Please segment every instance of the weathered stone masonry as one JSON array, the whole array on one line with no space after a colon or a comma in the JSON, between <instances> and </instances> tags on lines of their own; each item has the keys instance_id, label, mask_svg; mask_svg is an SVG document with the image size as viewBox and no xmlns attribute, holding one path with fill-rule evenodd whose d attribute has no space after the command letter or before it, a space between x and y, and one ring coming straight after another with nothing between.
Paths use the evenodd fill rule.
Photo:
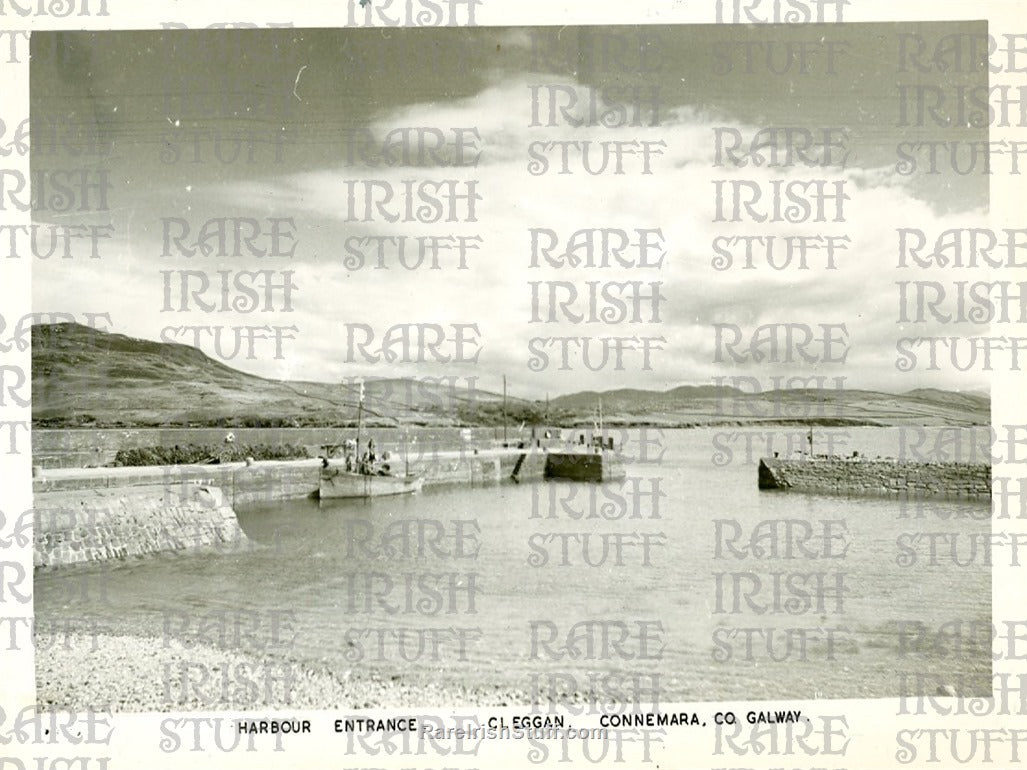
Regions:
<instances>
[{"instance_id":1,"label":"weathered stone masonry","mask_svg":"<svg viewBox=\"0 0 1027 770\"><path fill-rule=\"evenodd\" d=\"M758 482L760 489L790 489L801 491L897 496L916 498L943 498L988 501L991 496L991 467L985 464L949 463L924 463L901 461L830 458L796 460L775 458L762 458L759 463Z\"/></svg>"},{"instance_id":2,"label":"weathered stone masonry","mask_svg":"<svg viewBox=\"0 0 1027 770\"><path fill-rule=\"evenodd\" d=\"M34 534L34 566L53 567L179 551L192 548L207 548L221 552L251 546L236 517L234 506L310 496L317 492L321 464L318 460L264 462L253 465L188 466L50 471L33 480L35 499ZM516 467L519 479L541 479L546 455L539 451L510 449L463 455L455 451L412 461L409 469L424 474L426 486L495 484L509 477Z\"/></svg>"},{"instance_id":3,"label":"weathered stone masonry","mask_svg":"<svg viewBox=\"0 0 1027 770\"><path fill-rule=\"evenodd\" d=\"M196 485L147 485L83 491L51 492L37 496L34 521L34 566L43 568L134 557L204 547L224 550L246 546L248 541L219 488Z\"/></svg>"}]
</instances>

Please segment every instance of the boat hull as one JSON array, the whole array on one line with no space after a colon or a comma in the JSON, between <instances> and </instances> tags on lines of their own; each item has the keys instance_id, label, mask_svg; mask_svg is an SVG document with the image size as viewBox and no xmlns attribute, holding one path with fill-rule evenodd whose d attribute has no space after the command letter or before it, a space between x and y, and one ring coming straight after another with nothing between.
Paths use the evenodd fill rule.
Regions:
<instances>
[{"instance_id":1,"label":"boat hull","mask_svg":"<svg viewBox=\"0 0 1027 770\"><path fill-rule=\"evenodd\" d=\"M372 475L354 473L326 471L321 474L318 496L322 499L341 499L366 498L410 494L420 491L423 485L423 478L415 475L404 476Z\"/></svg>"}]
</instances>

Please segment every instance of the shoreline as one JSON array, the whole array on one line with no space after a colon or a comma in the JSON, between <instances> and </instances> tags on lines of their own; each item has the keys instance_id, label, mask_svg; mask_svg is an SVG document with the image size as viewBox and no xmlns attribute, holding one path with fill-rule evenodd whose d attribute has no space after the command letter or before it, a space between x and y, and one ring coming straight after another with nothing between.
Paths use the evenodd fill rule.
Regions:
<instances>
[{"instance_id":1,"label":"shoreline","mask_svg":"<svg viewBox=\"0 0 1027 770\"><path fill-rule=\"evenodd\" d=\"M176 639L164 639L140 634L71 632L52 636L36 632L35 671L38 707L73 709L90 708L113 712L169 712L210 710L357 709L528 706L529 696L523 690L410 683L396 674L387 679L372 671L348 670L340 674L282 656L268 655L205 644L186 644Z\"/></svg>"},{"instance_id":2,"label":"shoreline","mask_svg":"<svg viewBox=\"0 0 1027 770\"><path fill-rule=\"evenodd\" d=\"M798 413L794 415L752 415L739 414L704 417L698 416L691 419L649 418L636 420L613 416L604 416L604 423L608 428L629 429L649 428L682 429L694 429L728 427L806 427L811 425L815 427L948 427L963 428L988 427L991 422L979 422L970 418L955 421L920 415L901 416L881 414L870 417ZM263 427L227 422L223 424L142 424L98 423L86 425L68 424L32 424L32 432L42 432L167 431L355 431L357 423L277 426ZM466 429L484 432L502 430L502 424L466 423L427 423L416 421L398 424L389 422L362 425L365 430L390 431L413 429L421 430L458 431ZM545 426L554 430L583 430L593 426L588 420L583 417L579 420Z\"/></svg>"}]
</instances>

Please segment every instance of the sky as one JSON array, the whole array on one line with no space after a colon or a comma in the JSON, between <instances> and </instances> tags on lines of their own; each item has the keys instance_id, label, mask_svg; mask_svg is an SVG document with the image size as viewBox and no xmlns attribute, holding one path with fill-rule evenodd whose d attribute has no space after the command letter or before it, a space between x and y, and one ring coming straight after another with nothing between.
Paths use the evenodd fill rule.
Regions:
<instances>
[{"instance_id":1,"label":"sky","mask_svg":"<svg viewBox=\"0 0 1027 770\"><path fill-rule=\"evenodd\" d=\"M964 59L958 68L918 70L899 54L922 38L928 51L951 32L984 32L983 23L749 27L703 26L612 28L167 31L34 34L31 78L32 160L36 180L107 179L106 195L77 193L70 208L51 184L32 212L40 225L111 225L92 260L87 239L74 241L74 256L34 262L33 305L36 312L110 313L110 330L147 339L193 343L228 366L272 378L329 381L353 377L430 376L477 377L478 387L496 390L505 374L514 393L526 397L623 387L662 389L749 376L769 390L776 377L845 377L845 387L901 392L918 387L987 389L987 373L942 369L900 371L895 341L901 337L984 333L979 326L901 319L898 281L982 279L980 271L898 268L896 228L920 228L931 241L946 228L980 226L988 204L988 176L896 171L898 142L987 140L988 130L945 106L953 120L916 120L915 103L903 114L900 89L986 86L988 73ZM716 164L716 135L750 137L765 126L844 131L845 162L826 167ZM551 228L562 244L578 229L660 232L647 267L532 266L531 228ZM765 324L804 324L820 339L824 325L845 325L846 358L813 343L805 353L736 361L717 345L716 324L736 325L744 340ZM196 232L215 218L255 218L264 232L255 245L271 251L271 220L282 220L279 256L185 253L164 235ZM774 236L779 261L786 236L831 237L840 246L830 270L823 250L809 252L809 269L772 269L765 259L742 270L737 242L726 270L713 243L734 236ZM823 222L797 208L789 221L732 221L732 190L761 192L753 212L763 216L774 189L800 191L813 179L848 196L840 210L827 198ZM406 185L443 182L477 195L472 216L465 200L441 209L386 205L365 222L365 185L390 186L398 198ZM639 118L598 125L547 125L549 86L564 99L644 100ZM428 342L439 326L447 338L435 350L448 361L416 360L416 346L398 360L369 360L351 341L373 332L372 353L395 324L428 324ZM409 251L431 236L472 244L463 266L454 249L440 253L440 269L405 268L390 245L383 269L353 257L379 237L403 239ZM573 322L591 285L620 298L632 281L647 298L658 281L658 307L642 299L636 322L602 320ZM572 173L559 174L560 153L537 142L588 142L594 165L603 147L651 148L652 156L623 155L623 174L587 174L571 144ZM589 337L590 363L597 367L604 338L654 338L648 361L637 348L593 372L572 342L566 368L554 337ZM436 156L397 152L384 165L376 159L389 132L414 126L448 141ZM291 288L272 290L270 306L234 289L222 297L222 275L246 286L263 281L262 270ZM548 324L548 304L532 307L532 281L544 300L553 280L580 298ZM259 339L235 349L235 327L284 328L282 340ZM211 286L199 299L182 295L182 271L206 274ZM220 349L209 334L193 327L223 327ZM368 163L359 151L366 136L377 147ZM454 130L468 142L460 160Z\"/></svg>"}]
</instances>

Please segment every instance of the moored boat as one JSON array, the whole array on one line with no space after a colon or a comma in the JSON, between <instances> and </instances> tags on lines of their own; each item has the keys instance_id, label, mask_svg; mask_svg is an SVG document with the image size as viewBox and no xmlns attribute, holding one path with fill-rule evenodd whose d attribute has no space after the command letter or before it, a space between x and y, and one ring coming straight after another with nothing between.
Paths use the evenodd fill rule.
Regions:
<instances>
[{"instance_id":1,"label":"moored boat","mask_svg":"<svg viewBox=\"0 0 1027 770\"><path fill-rule=\"evenodd\" d=\"M419 474L409 473L409 465L403 475L395 475L391 472L389 453L385 452L378 458L373 439L368 441L367 450L360 456L360 440L364 395L364 385L362 380L359 384L359 392L356 441L347 440L340 445L328 444L324 445L323 465L320 473L318 494L320 499L357 499L408 494L420 491L423 485L423 477ZM332 467L329 459L341 447L344 453L344 466ZM404 443L404 456L407 447Z\"/></svg>"},{"instance_id":2,"label":"moored boat","mask_svg":"<svg viewBox=\"0 0 1027 770\"><path fill-rule=\"evenodd\" d=\"M424 478L417 474L409 474L398 476L383 474L364 474L329 467L321 470L319 492L320 499L365 498L415 493L421 490Z\"/></svg>"}]
</instances>

